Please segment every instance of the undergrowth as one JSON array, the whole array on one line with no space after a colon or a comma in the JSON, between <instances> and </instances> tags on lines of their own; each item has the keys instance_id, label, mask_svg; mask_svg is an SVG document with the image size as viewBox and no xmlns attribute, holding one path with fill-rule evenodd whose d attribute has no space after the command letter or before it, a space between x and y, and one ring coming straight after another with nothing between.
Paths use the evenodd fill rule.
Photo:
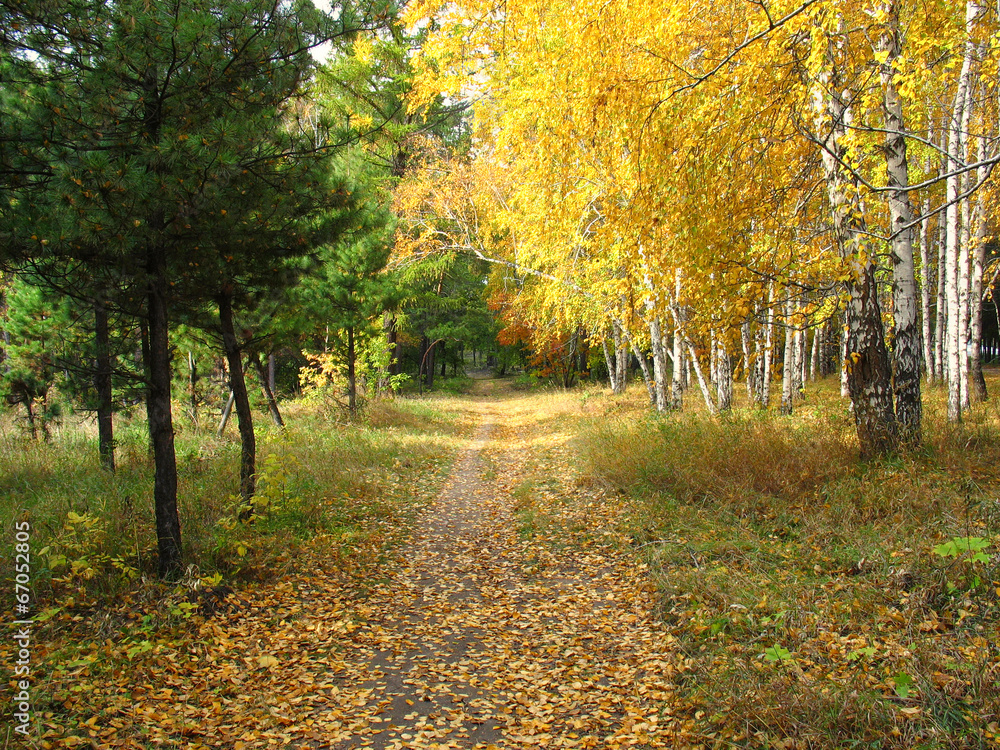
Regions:
<instances>
[{"instance_id":1,"label":"undergrowth","mask_svg":"<svg viewBox=\"0 0 1000 750\"><path fill-rule=\"evenodd\" d=\"M98 466L96 441L89 426L65 423L48 443L30 441L12 423L0 423L0 520L5 531L0 554L0 571L6 581L14 580L15 523L30 524L33 660L33 707L36 719L66 728L87 718L80 691L101 683L103 673L136 668L163 645L182 646L216 610L232 606L232 593L270 586L288 574L321 570L340 580L375 582L410 526L418 508L432 498L467 428L433 401L401 400L373 403L358 420L336 422L314 404L294 403L284 405L287 429L281 431L260 419L258 427L258 491L255 516L249 524L238 520L239 444L234 427L222 438L184 424L177 436L178 496L186 569L180 581L165 583L157 580L152 485L153 470L143 423L120 420L117 429L118 472L112 476ZM0 647L0 656L10 663L9 647ZM44 725L34 736L45 737ZM10 719L9 707L0 714Z\"/></svg>"},{"instance_id":2,"label":"undergrowth","mask_svg":"<svg viewBox=\"0 0 1000 750\"><path fill-rule=\"evenodd\" d=\"M960 427L946 424L938 391L927 397L924 446L913 454L859 463L850 415L829 384L789 418L745 410L719 419L696 413L651 417L616 404L590 420L579 443L591 478L632 499L625 530L659 585L660 616L687 656L689 668L679 681L702 739L708 746L759 748L986 748L1000 744L1000 470L997 459L1000 431L996 400L976 407Z\"/></svg>"}]
</instances>

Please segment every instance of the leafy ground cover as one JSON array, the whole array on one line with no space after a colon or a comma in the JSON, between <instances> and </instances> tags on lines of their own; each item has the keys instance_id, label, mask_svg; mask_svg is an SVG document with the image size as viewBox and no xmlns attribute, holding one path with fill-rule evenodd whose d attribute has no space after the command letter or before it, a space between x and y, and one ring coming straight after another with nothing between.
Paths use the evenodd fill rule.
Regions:
<instances>
[{"instance_id":1,"label":"leafy ground cover","mask_svg":"<svg viewBox=\"0 0 1000 750\"><path fill-rule=\"evenodd\" d=\"M477 382L467 395L372 405L363 425L342 423L314 403L293 406L288 431L262 440L263 512L251 529L230 522L234 504L218 487L234 487L236 455L229 443L195 435L182 438L187 538L201 562L176 586L152 581L147 511L125 509L147 496L145 451L125 445L122 473L114 483L76 458L84 445L70 433L28 452L9 429L4 435L3 523L29 515L47 564L36 570L35 713L42 746L157 747L505 748L510 747L984 748L996 746L1000 687L997 403L977 407L962 429L945 428L935 391L929 398L926 447L911 457L857 464L849 414L825 383L790 418L738 412L719 421L697 413L650 417L638 389L618 398L601 391L518 391ZM0 659L11 662L11 645L2 644Z\"/></svg>"},{"instance_id":2,"label":"leafy ground cover","mask_svg":"<svg viewBox=\"0 0 1000 750\"><path fill-rule=\"evenodd\" d=\"M360 423L342 422L318 403L289 405L286 431L264 429L259 445L261 476L257 519L249 525L236 522L239 449L235 439L189 429L178 436L181 510L188 559L193 560L181 582L167 585L155 580L155 540L152 533L151 464L137 424L120 428L119 471L113 478L98 468L95 445L86 432L65 424L50 444L26 443L22 432L6 423L0 436L0 506L5 534L1 566L5 580L13 580L13 523L28 519L32 529L32 584L35 603L31 681L36 733L44 746L72 746L75 742L144 747L164 740L183 747L190 722L175 686L181 675L193 675L197 654L214 653L210 647L257 635L251 652L243 644L241 658L252 660L281 648L280 631L269 644L274 625L302 610L302 602L290 603L288 594L316 578L337 601L343 587L365 588L382 575L393 548L406 538L417 510L433 498L469 426L430 399L374 404ZM257 698L232 685L214 692L215 706ZM155 729L156 717L131 710L149 695L163 711L162 729ZM11 644L5 642L0 658L11 664ZM5 727L11 727L9 704L4 706Z\"/></svg>"},{"instance_id":3,"label":"leafy ground cover","mask_svg":"<svg viewBox=\"0 0 1000 750\"><path fill-rule=\"evenodd\" d=\"M717 421L696 413L650 420L619 404L592 420L581 443L594 480L628 496L633 508L628 532L634 548L648 564L660 590L659 612L692 668L678 677L678 687L697 707L697 736L702 743L727 747L996 748L1000 734L1000 466L997 461L1000 432L996 398L973 409L962 428L946 427L940 391L929 392L925 447L911 456L859 465L848 411L827 382L788 418L741 412Z\"/></svg>"}]
</instances>

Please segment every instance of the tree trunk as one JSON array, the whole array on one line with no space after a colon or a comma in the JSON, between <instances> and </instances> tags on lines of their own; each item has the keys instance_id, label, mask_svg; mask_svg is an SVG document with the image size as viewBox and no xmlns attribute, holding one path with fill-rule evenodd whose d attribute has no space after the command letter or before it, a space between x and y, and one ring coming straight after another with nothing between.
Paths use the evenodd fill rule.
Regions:
<instances>
[{"instance_id":1,"label":"tree trunk","mask_svg":"<svg viewBox=\"0 0 1000 750\"><path fill-rule=\"evenodd\" d=\"M379 374L378 389L380 393L390 390L390 379L398 373L398 360L396 354L397 332L396 317L386 312L383 317L383 331L386 343L387 361L384 371ZM473 359L475 362L475 352L473 352Z\"/></svg>"},{"instance_id":2,"label":"tree trunk","mask_svg":"<svg viewBox=\"0 0 1000 750\"><path fill-rule=\"evenodd\" d=\"M966 350L968 326L967 310L968 296L968 245L962 248L960 223L961 209L959 202L962 180L956 172L966 159L966 137L971 105L971 68L975 50L971 35L982 8L974 0L966 0L966 30L969 37L966 42L948 130L947 169L950 176L946 180L946 198L948 202L946 211L947 267L946 292L948 299L948 420L960 423L968 391L965 376L968 365Z\"/></svg>"},{"instance_id":3,"label":"tree trunk","mask_svg":"<svg viewBox=\"0 0 1000 750\"><path fill-rule=\"evenodd\" d=\"M352 416L357 415L357 389L356 366L355 331L353 326L347 327L348 339L348 355L347 359L348 369L348 401L349 411Z\"/></svg>"},{"instance_id":4,"label":"tree trunk","mask_svg":"<svg viewBox=\"0 0 1000 750\"><path fill-rule=\"evenodd\" d=\"M94 381L97 398L97 414L100 462L103 468L111 473L115 473L115 454L113 420L113 397L112 378L113 366L111 357L109 324L107 308L101 300L94 303L96 355Z\"/></svg>"},{"instance_id":5,"label":"tree trunk","mask_svg":"<svg viewBox=\"0 0 1000 750\"><path fill-rule=\"evenodd\" d=\"M828 132L821 152L832 215L836 246L845 263L847 299L846 308L847 330L847 384L853 407L861 457L868 458L896 451L898 441L892 387L892 372L886 347L876 275L875 249L865 245L869 235L862 208L858 200L858 180L844 168L845 151L843 143L850 115L838 84L827 77L817 89L817 110L821 118L819 132Z\"/></svg>"},{"instance_id":6,"label":"tree trunk","mask_svg":"<svg viewBox=\"0 0 1000 750\"><path fill-rule=\"evenodd\" d=\"M658 412L666 412L668 405L666 387L667 369L661 327L661 321L660 317L652 316L649 325L652 353L655 403L655 407Z\"/></svg>"},{"instance_id":7,"label":"tree trunk","mask_svg":"<svg viewBox=\"0 0 1000 750\"><path fill-rule=\"evenodd\" d=\"M807 329L800 328L795 330L795 348L796 356L793 387L793 400L801 400L805 398L805 387L808 364L807 359Z\"/></svg>"},{"instance_id":8,"label":"tree trunk","mask_svg":"<svg viewBox=\"0 0 1000 750\"><path fill-rule=\"evenodd\" d=\"M775 290L773 282L769 287L769 300L767 314L767 320L764 333L764 344L763 357L761 365L761 378L760 400L762 407L766 408L770 407L770 402L772 378L775 316L774 306L775 300Z\"/></svg>"},{"instance_id":9,"label":"tree trunk","mask_svg":"<svg viewBox=\"0 0 1000 750\"><path fill-rule=\"evenodd\" d=\"M265 397L272 420L276 426L283 428L285 427L273 390L273 379L271 376L274 370L269 367L265 367L264 361L256 354L254 360L257 372ZM267 357L268 366L274 361L273 353Z\"/></svg>"},{"instance_id":10,"label":"tree trunk","mask_svg":"<svg viewBox=\"0 0 1000 750\"><path fill-rule=\"evenodd\" d=\"M251 411L242 362L242 353L234 329L231 293L223 292L217 298L224 351L229 369L231 390L233 395L241 441L240 494L243 506L239 514L240 520L248 520L252 517L256 478L256 444Z\"/></svg>"},{"instance_id":11,"label":"tree trunk","mask_svg":"<svg viewBox=\"0 0 1000 750\"><path fill-rule=\"evenodd\" d=\"M717 360L716 364L717 386L717 408L719 412L730 412L732 408L733 383L731 358L724 343L721 339L717 343Z\"/></svg>"},{"instance_id":12,"label":"tree trunk","mask_svg":"<svg viewBox=\"0 0 1000 750\"><path fill-rule=\"evenodd\" d=\"M938 213L937 291L936 296L935 335L933 361L937 380L941 383L945 383L947 379L947 348L948 334L947 313L948 309L947 286L947 268L949 264L949 259L947 247L947 221Z\"/></svg>"},{"instance_id":13,"label":"tree trunk","mask_svg":"<svg viewBox=\"0 0 1000 750\"><path fill-rule=\"evenodd\" d=\"M615 321L614 325L616 333L615 342L615 364L617 372L617 379L621 394L626 391L628 383L629 347L620 324Z\"/></svg>"},{"instance_id":14,"label":"tree trunk","mask_svg":"<svg viewBox=\"0 0 1000 750\"><path fill-rule=\"evenodd\" d=\"M669 409L677 411L681 410L683 405L684 380L683 315L680 308L680 298L682 286L682 273L680 269L675 270L675 290L674 303L671 308L675 323L673 337L672 371Z\"/></svg>"},{"instance_id":15,"label":"tree trunk","mask_svg":"<svg viewBox=\"0 0 1000 750\"><path fill-rule=\"evenodd\" d=\"M987 401L988 393L983 372L981 351L982 341L983 277L985 271L985 256L986 244L989 234L986 213L981 203L977 206L978 223L973 251L974 255L970 299L970 333L969 350L971 354L970 369L970 388L972 401L981 402Z\"/></svg>"},{"instance_id":16,"label":"tree trunk","mask_svg":"<svg viewBox=\"0 0 1000 750\"><path fill-rule=\"evenodd\" d=\"M960 322L959 343L961 373L959 382L961 398L961 407L964 412L971 407L969 383L970 368L971 300L970 288L971 284L971 259L972 245L971 222L971 200L967 197L961 201L961 238L959 244L959 294ZM974 177L974 173L967 173L962 180L962 193L966 193ZM962 126L962 134L968 133L968 105ZM963 134L962 154L964 160L966 154L965 143L966 138ZM972 95L971 90L967 96L967 101L971 101Z\"/></svg>"},{"instance_id":17,"label":"tree trunk","mask_svg":"<svg viewBox=\"0 0 1000 750\"><path fill-rule=\"evenodd\" d=\"M602 345L611 388L612 392L616 394L620 393L617 378L617 372L616 363L612 361L606 337L602 344Z\"/></svg>"},{"instance_id":18,"label":"tree trunk","mask_svg":"<svg viewBox=\"0 0 1000 750\"><path fill-rule=\"evenodd\" d=\"M840 346L840 355L841 367L840 371L841 385L841 398L847 398L850 396L848 384L848 355L849 351L848 342L848 330L845 324L843 328Z\"/></svg>"},{"instance_id":19,"label":"tree trunk","mask_svg":"<svg viewBox=\"0 0 1000 750\"><path fill-rule=\"evenodd\" d=\"M645 355L633 346L632 352L636 358L642 371L644 381L650 401L650 408L656 408L656 397L655 386Z\"/></svg>"},{"instance_id":20,"label":"tree trunk","mask_svg":"<svg viewBox=\"0 0 1000 750\"><path fill-rule=\"evenodd\" d=\"M705 379L696 351L692 342L686 341L690 357L691 366L694 371L697 380L707 408L710 414L716 414L717 410L715 402L712 396L709 384Z\"/></svg>"},{"instance_id":21,"label":"tree trunk","mask_svg":"<svg viewBox=\"0 0 1000 750\"><path fill-rule=\"evenodd\" d=\"M163 578L173 577L181 573L182 551L181 533L177 503L177 475L171 407L171 367L167 296L169 285L166 268L166 252L162 247L150 246L147 256L147 268L149 279L147 298L148 341L146 408L150 442L154 460L154 502L158 551L158 573Z\"/></svg>"},{"instance_id":22,"label":"tree trunk","mask_svg":"<svg viewBox=\"0 0 1000 750\"><path fill-rule=\"evenodd\" d=\"M221 438L228 423L232 410L235 399L235 395L230 388L230 392L222 412L220 422L216 432L216 436Z\"/></svg>"},{"instance_id":23,"label":"tree trunk","mask_svg":"<svg viewBox=\"0 0 1000 750\"><path fill-rule=\"evenodd\" d=\"M889 56L880 65L886 134L884 150L888 177L888 202L890 218L893 277L893 305L895 328L893 363L897 422L900 440L910 447L920 444L922 407L920 384L920 331L918 327L917 300L912 241L913 212L907 190L909 186L907 158L906 131L902 110L902 102L894 80L893 62L900 56L899 21L895 0L886 3L887 25L879 46Z\"/></svg>"},{"instance_id":24,"label":"tree trunk","mask_svg":"<svg viewBox=\"0 0 1000 750\"><path fill-rule=\"evenodd\" d=\"M189 351L187 356L189 371L188 376L189 414L195 428L198 427L199 414L198 413L197 390L198 373L196 361L192 352Z\"/></svg>"},{"instance_id":25,"label":"tree trunk","mask_svg":"<svg viewBox=\"0 0 1000 750\"><path fill-rule=\"evenodd\" d=\"M809 359L809 380L815 381L819 373L819 353L821 344L823 326L816 326L813 330L813 335L811 351Z\"/></svg>"},{"instance_id":26,"label":"tree trunk","mask_svg":"<svg viewBox=\"0 0 1000 750\"><path fill-rule=\"evenodd\" d=\"M33 443L38 437L37 430L36 417L34 411L34 401L31 395L26 390L24 401L32 439Z\"/></svg>"},{"instance_id":27,"label":"tree trunk","mask_svg":"<svg viewBox=\"0 0 1000 750\"><path fill-rule=\"evenodd\" d=\"M791 323L792 305L790 289L786 300L784 328L785 332L784 349L782 369L782 393L779 414L789 415L793 413L794 390L795 352L795 345L794 334Z\"/></svg>"},{"instance_id":28,"label":"tree trunk","mask_svg":"<svg viewBox=\"0 0 1000 750\"><path fill-rule=\"evenodd\" d=\"M929 210L929 200L924 200L922 212L925 217L920 223L921 231L920 255L921 261L921 282L920 289L921 297L922 341L924 370L931 385L935 384L936 374L933 357L933 334L931 320L931 298L932 278L930 260L930 242L929 219L925 216Z\"/></svg>"},{"instance_id":29,"label":"tree trunk","mask_svg":"<svg viewBox=\"0 0 1000 750\"><path fill-rule=\"evenodd\" d=\"M751 333L750 318L748 318L741 324L741 345L743 357L744 381L748 404L753 405L755 401L755 361L750 349Z\"/></svg>"}]
</instances>

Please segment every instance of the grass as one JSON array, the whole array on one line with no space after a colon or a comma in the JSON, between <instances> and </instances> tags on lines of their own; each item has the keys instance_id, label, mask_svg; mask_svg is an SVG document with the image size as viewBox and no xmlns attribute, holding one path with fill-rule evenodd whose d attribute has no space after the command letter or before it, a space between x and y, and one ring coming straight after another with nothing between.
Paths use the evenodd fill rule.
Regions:
<instances>
[{"instance_id":1,"label":"grass","mask_svg":"<svg viewBox=\"0 0 1000 750\"><path fill-rule=\"evenodd\" d=\"M231 523L237 507L239 447L234 432L218 440L213 433L188 430L177 435L180 512L186 555L206 573L233 574L238 567L253 578L252 568L273 567L269 549L286 548L318 534L353 528L387 511L383 504L395 502L407 494L405 476L436 475L458 436L459 426L425 401L401 401L374 405L360 424L330 423L309 407L293 404L288 411L289 429L279 432L261 419L258 428L258 467L263 499L271 501L253 526L239 530ZM5 526L22 517L32 521L35 549L60 550L73 526L69 515L97 517L99 523L90 527L88 545L103 555L121 559L141 574L152 573L155 563L155 540L152 527L151 486L152 469L142 422L118 424L118 472L113 476L98 469L95 443L85 432L66 424L50 443L32 443L6 424L0 432L0 508ZM243 563L232 553L237 545L249 545L254 538L262 553ZM11 565L5 557L0 566Z\"/></svg>"},{"instance_id":2,"label":"grass","mask_svg":"<svg viewBox=\"0 0 1000 750\"><path fill-rule=\"evenodd\" d=\"M0 520L5 531L0 552L0 570L7 581L14 580L15 522L30 522L32 610L31 695L35 737L44 743L87 732L96 707L114 698L128 701L127 691L139 687L144 675L173 674L163 654L196 652L213 618L235 609L267 606L283 591L318 579L363 594L385 577L420 508L435 497L452 460L467 435L470 425L448 411L447 397L372 402L355 421L346 420L343 411L321 399L283 404L287 430L276 430L262 413L257 419L258 473L257 515L252 525L237 521L239 445L234 425L222 439L181 419L177 424L178 496L186 569L181 580L169 584L157 580L152 500L152 470L143 421L117 420L118 472L112 476L98 466L95 430L90 422L66 419L48 443L32 442L8 413L0 423ZM12 644L0 645L0 658L13 665ZM10 726L14 723L9 702L0 715Z\"/></svg>"},{"instance_id":3,"label":"grass","mask_svg":"<svg viewBox=\"0 0 1000 750\"><path fill-rule=\"evenodd\" d=\"M1000 481L1000 421L996 398L974 409L960 428L944 422L940 390L927 393L924 446L913 454L861 464L851 419L832 382L820 384L790 418L745 410L717 419L698 412L650 418L639 395L606 403L590 399L584 407L593 414L578 443L591 479L631 498L624 528L658 585L661 617L687 656L688 671L679 678L692 718L706 745L722 747L843 748L996 748L1000 734ZM943 557L933 548L956 537L987 540L985 556L974 563L969 552ZM1000 390L1000 378L990 377L991 391Z\"/></svg>"},{"instance_id":4,"label":"grass","mask_svg":"<svg viewBox=\"0 0 1000 750\"><path fill-rule=\"evenodd\" d=\"M510 482L521 536L551 538L560 526L541 509L551 506L582 529L557 541L571 545L616 523L658 586L658 615L685 659L676 680L681 704L671 706L705 747L788 748L996 748L1000 731L1000 414L997 397L971 411L961 427L947 424L940 390L926 391L924 445L913 454L859 463L851 416L831 381L809 386L808 398L789 418L742 408L720 419L703 414L691 396L685 414L651 417L642 387L612 398L593 386L581 392L538 392L522 405L492 407L525 461L526 475L511 479L486 451L486 478ZM89 718L66 707L84 677L100 685L103 670L135 669L149 648L187 643L190 621L206 617L229 590L269 587L290 570L321 569L361 586L376 584L422 503L427 502L474 419L452 414L452 396L439 394L372 404L354 423L320 402L288 404L284 433L259 422L262 512L252 527L235 522L238 452L234 429L222 440L187 426L177 435L181 514L189 570L177 586L156 583L149 460L142 421L118 425L120 471L114 478L98 469L93 428L66 423L48 444L29 442L11 421L0 421L0 517L6 530L0 568L12 579L14 521L32 522L33 589L43 614L36 633L61 673L39 676L37 700L64 725ZM583 466L583 482L627 500L622 514L569 507L574 495L540 506L555 466ZM955 555L933 552L954 538L988 541L982 560L954 545ZM1000 377L988 375L991 392L1000 392Z\"/></svg>"},{"instance_id":5,"label":"grass","mask_svg":"<svg viewBox=\"0 0 1000 750\"><path fill-rule=\"evenodd\" d=\"M155 582L156 552L152 502L152 468L143 421L118 420L118 471L114 476L100 469L92 424L66 421L48 443L32 442L8 416L0 425L0 521L6 531L0 551L0 572L8 581L14 578L14 522L27 520L31 526L33 605L50 620L49 640L57 640L60 626L79 637L95 619L111 617L125 629L115 635L129 638L129 628L153 628L169 620L178 600L197 588L240 586L276 579L308 557L328 568L369 577L392 548L404 536L417 509L432 496L467 428L431 401L413 399L372 404L357 423L333 422L316 404L292 403L286 406L287 429L280 431L258 418L258 514L252 525L237 521L239 446L234 427L223 438L187 426L176 435L179 511L187 570L178 587ZM132 607L140 614L124 616L119 611Z\"/></svg>"}]
</instances>

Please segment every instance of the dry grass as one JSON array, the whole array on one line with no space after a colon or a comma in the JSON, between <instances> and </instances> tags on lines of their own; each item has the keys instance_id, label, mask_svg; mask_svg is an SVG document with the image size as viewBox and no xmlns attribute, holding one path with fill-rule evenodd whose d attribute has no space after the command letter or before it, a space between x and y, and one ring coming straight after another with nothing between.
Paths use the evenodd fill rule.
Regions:
<instances>
[{"instance_id":1,"label":"dry grass","mask_svg":"<svg viewBox=\"0 0 1000 750\"><path fill-rule=\"evenodd\" d=\"M744 411L716 420L700 412L649 418L641 392L624 399L592 398L587 409L594 414L579 443L593 480L633 498L626 526L636 550L648 562L661 590L661 614L691 661L684 683L691 711L706 744L724 747L996 748L1000 718L1000 477L997 460L1000 437L997 397L973 410L960 428L944 423L941 391L926 394L925 445L914 454L868 463L859 463L851 421L832 381L811 389L807 401L790 418ZM932 548L954 537L979 537L990 541L985 563L935 555ZM1000 391L1000 380L992 373L991 391Z\"/></svg>"},{"instance_id":2,"label":"dry grass","mask_svg":"<svg viewBox=\"0 0 1000 750\"><path fill-rule=\"evenodd\" d=\"M180 515L189 579L220 574L227 582L279 576L316 537L323 537L330 560L347 559L357 547L384 547L404 533L410 518L446 468L465 428L429 401L404 400L373 406L369 418L358 423L332 423L313 406L293 403L286 408L287 429L279 432L261 418L257 427L261 514L252 526L236 522L239 446L234 427L221 440L211 431L186 428L177 435ZM0 425L0 521L10 530L15 519L28 519L32 525L33 581L41 606L69 596L96 606L137 589L140 578L154 578L156 545L152 521L152 468L143 421L121 420L117 424L118 472L112 476L98 468L96 442L88 424L65 424L50 443L33 443L9 420ZM13 556L2 554L0 572L10 575ZM71 575L68 564L79 561L79 574ZM8 533L4 541L6 553L13 535ZM60 555L67 561L53 565Z\"/></svg>"}]
</instances>

